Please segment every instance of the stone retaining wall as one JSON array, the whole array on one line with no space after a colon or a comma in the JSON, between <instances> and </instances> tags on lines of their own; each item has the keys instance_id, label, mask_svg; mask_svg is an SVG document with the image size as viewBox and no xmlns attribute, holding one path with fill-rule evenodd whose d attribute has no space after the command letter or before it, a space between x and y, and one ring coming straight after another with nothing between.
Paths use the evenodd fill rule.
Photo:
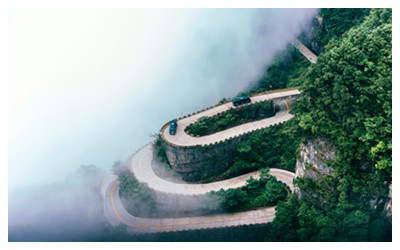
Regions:
<instances>
[{"instance_id":1,"label":"stone retaining wall","mask_svg":"<svg viewBox=\"0 0 400 250\"><path fill-rule=\"evenodd\" d=\"M197 181L221 174L225 171L232 165L234 157L236 153L236 145L249 137L251 133L265 128L260 128L248 132L244 134L240 134L225 140L202 146L179 146L165 140L161 137L163 146L165 150L169 163L176 172L180 174L185 181ZM277 101L285 100L289 102L298 98L298 94L284 97L281 97L273 99L275 105ZM162 131L170 123L166 123L161 130ZM252 96L260 95L258 93ZM282 124L280 122L274 125Z\"/></svg>"},{"instance_id":2,"label":"stone retaining wall","mask_svg":"<svg viewBox=\"0 0 400 250\"><path fill-rule=\"evenodd\" d=\"M236 145L250 136L250 134L245 134L217 144L209 146L179 147L168 144L163 141L163 145L165 149L168 160L173 169L181 175L184 180L189 181L195 181L213 176L221 174L231 166L236 152Z\"/></svg>"}]
</instances>

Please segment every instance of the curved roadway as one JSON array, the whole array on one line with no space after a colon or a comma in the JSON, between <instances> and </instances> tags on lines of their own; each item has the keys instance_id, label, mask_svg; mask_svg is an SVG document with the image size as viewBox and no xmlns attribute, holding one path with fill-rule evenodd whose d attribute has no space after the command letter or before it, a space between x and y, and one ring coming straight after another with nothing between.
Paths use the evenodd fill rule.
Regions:
<instances>
[{"instance_id":1,"label":"curved roadway","mask_svg":"<svg viewBox=\"0 0 400 250\"><path fill-rule=\"evenodd\" d=\"M292 118L294 115L288 113L289 109L288 103L285 101L279 100L274 102L280 105L280 111L275 116L252 122L236 126L207 136L195 137L189 135L185 133L184 129L191 124L196 122L200 117L210 117L226 111L234 106L231 102L224 104L185 118L178 120L176 134L171 136L169 133L169 126L164 126L160 133L161 137L167 142L177 146L188 146L205 145L214 143L256 130L275 125L286 121ZM295 96L299 95L300 91L297 89L292 90L284 90L280 92L276 92L253 96L251 98L251 103Z\"/></svg>"},{"instance_id":2,"label":"curved roadway","mask_svg":"<svg viewBox=\"0 0 400 250\"><path fill-rule=\"evenodd\" d=\"M152 189L158 192L186 195L200 195L212 191L217 191L221 189L238 188L243 186L246 184L246 180L252 176L254 178L258 178L260 174L258 170L250 173L233 178L221 181L203 184L181 183L176 183L165 180L157 176L154 172L151 166L151 162L153 158L153 148L151 143L140 150L130 158L130 166L131 170L138 181L145 183ZM277 180L281 181L290 187L291 191L293 191L292 181L295 174L285 170L272 168L269 173L277 178Z\"/></svg>"},{"instance_id":3,"label":"curved roadway","mask_svg":"<svg viewBox=\"0 0 400 250\"><path fill-rule=\"evenodd\" d=\"M178 218L140 218L133 216L127 212L119 197L119 182L114 180L106 186L104 201L105 200L104 206L105 214L109 222L114 226L116 226L122 223L128 226L128 231L135 233L153 233L190 230L223 227L227 227L245 225L267 223L273 220L275 213L275 207L266 208L250 211L228 214L221 214L210 216L202 216Z\"/></svg>"},{"instance_id":4,"label":"curved roadway","mask_svg":"<svg viewBox=\"0 0 400 250\"><path fill-rule=\"evenodd\" d=\"M210 228L235 226L255 224L261 224L271 222L275 216L275 207L262 208L257 210L226 214L220 214L209 216L203 216L176 218L141 218L133 216L127 212L120 199L119 194L119 183L115 176L105 181L102 192L104 196L104 208L105 214L109 222L114 226L118 225L122 223L128 226L130 231L136 233L148 233L178 231ZM212 190L216 191L220 189L237 188L245 185L247 180L251 175L255 178L259 178L259 172L257 171L248 174L222 181L212 183L204 184L173 183L162 179L153 172L151 165L153 149L151 143L133 155L130 159L130 164L131 170L139 181L147 183L149 187L159 192L190 195L204 194ZM281 181L289 186L293 192L292 180L296 175L291 172L279 169L271 169L269 174L276 176L277 180Z\"/></svg>"}]
</instances>

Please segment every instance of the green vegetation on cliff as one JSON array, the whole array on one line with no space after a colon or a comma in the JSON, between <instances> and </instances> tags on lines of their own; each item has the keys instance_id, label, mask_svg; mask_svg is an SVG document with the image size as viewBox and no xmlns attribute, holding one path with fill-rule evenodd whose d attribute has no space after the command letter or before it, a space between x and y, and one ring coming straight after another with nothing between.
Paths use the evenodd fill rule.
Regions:
<instances>
[{"instance_id":1,"label":"green vegetation on cliff","mask_svg":"<svg viewBox=\"0 0 400 250\"><path fill-rule=\"evenodd\" d=\"M164 146L162 144L162 140L160 135L155 135L154 148L154 154L155 158L165 165L169 165L168 159L166 153Z\"/></svg>"},{"instance_id":2,"label":"green vegetation on cliff","mask_svg":"<svg viewBox=\"0 0 400 250\"><path fill-rule=\"evenodd\" d=\"M273 64L268 67L264 75L258 82L257 87L253 89L250 93L255 93L263 91L278 89L282 89L290 87L295 87L299 86L305 73L310 66L310 62L301 55L292 45L288 45L286 49L275 57L276 58Z\"/></svg>"},{"instance_id":3,"label":"green vegetation on cliff","mask_svg":"<svg viewBox=\"0 0 400 250\"><path fill-rule=\"evenodd\" d=\"M370 13L370 9L364 8L322 8L319 14L322 18L323 22L323 30L320 30L318 35L317 40L325 45L333 38L338 39L347 31L353 27L361 23L364 19Z\"/></svg>"},{"instance_id":4,"label":"green vegetation on cliff","mask_svg":"<svg viewBox=\"0 0 400 250\"><path fill-rule=\"evenodd\" d=\"M276 205L277 201L282 200L287 196L288 191L283 183L277 181L275 176L268 175L268 169L263 169L258 180L251 177L246 181L246 186L236 189L220 190L216 192L213 191L208 194L212 197L215 197L219 200L222 207L226 212L233 212L247 210L256 208L260 207L264 207Z\"/></svg>"},{"instance_id":5,"label":"green vegetation on cliff","mask_svg":"<svg viewBox=\"0 0 400 250\"><path fill-rule=\"evenodd\" d=\"M311 26L299 36L299 39L311 50L318 55L325 51L324 47L328 44L331 39L335 39L339 40L344 33L353 27L360 24L369 13L371 9L361 8L324 8L320 10L318 20L317 18L313 20Z\"/></svg>"},{"instance_id":6,"label":"green vegetation on cliff","mask_svg":"<svg viewBox=\"0 0 400 250\"><path fill-rule=\"evenodd\" d=\"M335 176L316 181L308 178L297 179L296 183L301 190L301 201L292 195L288 202L278 204L276 217L271 226L266 239L272 241L384 241L391 240L391 224L385 219L384 210L391 181L392 161L392 112L391 108L392 94L392 9L373 9L363 22L331 40L326 47L326 51L318 57L318 61L305 76L301 86L302 94L298 105L294 106L295 120L301 127L299 135L305 138L322 137L327 139L336 147L336 159L328 164L335 169ZM330 17L324 16L341 31L340 22L344 25L348 23L339 10L324 10ZM361 9L360 18L366 10Z\"/></svg>"},{"instance_id":7,"label":"green vegetation on cliff","mask_svg":"<svg viewBox=\"0 0 400 250\"><path fill-rule=\"evenodd\" d=\"M389 183L391 179L392 135L392 111L391 107L392 99L392 65L391 10L372 10L371 13L361 25L348 31L340 41L334 39L327 47L327 52L320 55L318 62L307 75L301 86L302 95L295 110L296 119L305 133L311 136L323 136L332 141L337 148L335 163L335 168L340 177L347 178L353 186L355 192L365 197L380 199L380 195L387 192Z\"/></svg>"}]
</instances>

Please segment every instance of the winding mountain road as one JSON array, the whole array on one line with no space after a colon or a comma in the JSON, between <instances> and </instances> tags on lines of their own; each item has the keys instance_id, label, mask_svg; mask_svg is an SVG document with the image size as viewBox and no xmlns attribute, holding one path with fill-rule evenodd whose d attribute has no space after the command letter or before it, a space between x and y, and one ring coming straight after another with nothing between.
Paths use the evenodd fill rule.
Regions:
<instances>
[{"instance_id":1,"label":"winding mountain road","mask_svg":"<svg viewBox=\"0 0 400 250\"><path fill-rule=\"evenodd\" d=\"M177 218L141 218L133 216L127 212L119 197L119 182L116 176L111 176L102 182L101 194L104 198L104 214L113 227L122 224L128 225L128 231L134 233L152 233L226 227L255 224L262 224L271 222L275 216L275 207L262 208L257 210L226 214L220 214L209 216L200 216ZM161 131L161 137L167 142L176 146L190 146L211 144L220 141L284 122L294 117L289 112L290 108L285 98L301 94L298 89L280 90L251 96L252 103L276 99L274 103L280 105L280 111L273 117L241 125L211 135L200 137L195 137L188 135L184 132L185 127L205 116L212 116L225 111L233 107L230 102L210 108L178 120L178 128L175 136L171 136L168 132L168 124L164 125ZM153 149L152 144L148 144L130 157L129 162L131 170L137 180L147 184L150 188L158 192L186 195L198 195L217 190L242 187L250 177L258 178L261 172L257 171L226 180L204 184L176 183L165 180L156 175L151 166L153 155ZM280 169L270 169L269 173L288 186L293 193L294 186L292 182L295 177L295 173ZM317 57L299 41L295 40L293 44L310 62L316 63Z\"/></svg>"},{"instance_id":2,"label":"winding mountain road","mask_svg":"<svg viewBox=\"0 0 400 250\"><path fill-rule=\"evenodd\" d=\"M273 220L275 213L275 207L264 208L256 210L230 214L221 214L210 216L191 217L179 218L140 218L130 215L123 206L119 197L119 183L115 177L107 180L107 182L103 185L104 209L106 216L110 223L115 226L122 223L128 226L129 230L135 233L148 233L222 227L267 223ZM165 180L156 175L152 169L151 164L153 157L153 144L148 144L130 157L129 161L130 169L138 181L145 183L152 189L158 192L185 195L198 195L205 194L211 191L217 191L221 189L238 188L244 186L250 177L259 178L260 172L257 171L226 180L204 184L176 183ZM189 145L196 145L220 140L258 129L274 125L285 121L293 117L289 112L289 106L286 100L280 100L280 110L275 116L251 123L240 125L222 132L207 136L207 140L202 140L204 137L191 137L184 132L184 127L204 116L208 116L231 109L231 104L220 105L192 116L183 119L178 122L178 130L176 136L171 136L163 139L170 138L174 143ZM293 186L292 181L295 177L295 173L280 169L270 169L269 173L288 186L293 192ZM252 102L299 95L299 91L297 90L284 91L275 93L269 93L252 97ZM164 125L162 132L167 131ZM229 130L229 134L224 132Z\"/></svg>"}]
</instances>

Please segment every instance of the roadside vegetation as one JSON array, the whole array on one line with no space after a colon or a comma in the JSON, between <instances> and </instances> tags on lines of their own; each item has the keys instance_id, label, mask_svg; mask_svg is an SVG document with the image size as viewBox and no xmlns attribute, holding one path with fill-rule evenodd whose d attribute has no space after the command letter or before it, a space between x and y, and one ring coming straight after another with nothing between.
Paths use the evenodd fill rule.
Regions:
<instances>
[{"instance_id":1,"label":"roadside vegetation","mask_svg":"<svg viewBox=\"0 0 400 250\"><path fill-rule=\"evenodd\" d=\"M154 144L154 157L162 163L169 166L169 164L165 149L163 145L162 144L162 140L159 134L153 136L155 137Z\"/></svg>"},{"instance_id":2,"label":"roadside vegetation","mask_svg":"<svg viewBox=\"0 0 400 250\"><path fill-rule=\"evenodd\" d=\"M305 74L310 66L310 62L301 55L292 45L288 45L286 49L276 56L274 63L267 68L264 76L260 79L256 88L252 89L249 93L254 93L271 90L280 89L299 86Z\"/></svg>"},{"instance_id":3,"label":"roadside vegetation","mask_svg":"<svg viewBox=\"0 0 400 250\"><path fill-rule=\"evenodd\" d=\"M147 185L136 180L132 173L127 172L121 176L120 181L120 196L123 203L128 212L129 212L133 215L143 217L151 217L155 214L156 210L156 203L153 194L151 190Z\"/></svg>"},{"instance_id":4,"label":"roadside vegetation","mask_svg":"<svg viewBox=\"0 0 400 250\"><path fill-rule=\"evenodd\" d=\"M203 117L194 123L186 127L185 130L188 134L195 136L203 136L215 133L236 126L246 123L255 121L274 116L278 108L275 108L272 101L267 101L265 102L257 102L257 103L230 109L224 112L212 117Z\"/></svg>"},{"instance_id":5,"label":"roadside vegetation","mask_svg":"<svg viewBox=\"0 0 400 250\"><path fill-rule=\"evenodd\" d=\"M276 205L278 201L286 199L289 189L284 184L276 180L276 177L268 174L269 169L265 169L261 172L259 180L251 177L246 181L246 186L236 189L220 190L216 192L212 191L209 195L218 199L224 211L229 212L234 212L255 209L261 207L267 207Z\"/></svg>"}]
</instances>

